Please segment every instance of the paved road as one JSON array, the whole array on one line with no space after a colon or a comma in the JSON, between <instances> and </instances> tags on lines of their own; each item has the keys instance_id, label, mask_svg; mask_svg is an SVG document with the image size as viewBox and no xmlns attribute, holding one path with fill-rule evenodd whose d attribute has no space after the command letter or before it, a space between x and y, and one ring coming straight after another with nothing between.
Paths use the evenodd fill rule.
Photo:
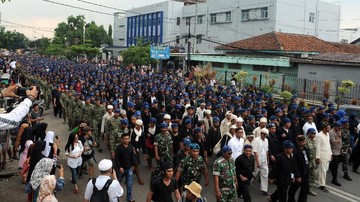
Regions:
<instances>
[{"instance_id":1,"label":"paved road","mask_svg":"<svg viewBox=\"0 0 360 202\"><path fill-rule=\"evenodd\" d=\"M330 173L328 173L328 187L331 193L324 193L318 189L315 189L318 194L317 197L309 196L308 201L313 202L324 201L328 202L349 201L353 202L360 201L360 193L359 189L360 179L360 174L350 173L353 181L349 182L340 177L339 180L343 185L342 187L336 187L330 184ZM0 178L0 201L22 202L26 200L26 195L23 190L24 186L20 182L20 178L17 176L9 178ZM57 194L57 197L60 202L67 201L79 202L83 200L84 193L88 176L85 175L84 178L79 180L79 185L80 193L77 195L73 193L73 187L69 179L70 177L70 172L69 167L65 166L65 183L66 181L65 189ZM48 129L53 131L62 139L60 148L62 150L60 159L62 164L66 165L66 160L63 149L67 141L68 133L69 135L68 127L59 118L55 118L52 114L52 110L47 110L45 113L45 120L49 125ZM147 168L144 160L140 166L142 176L145 181L145 185L139 185L135 176L134 179L134 186L133 188L134 196L137 202L144 202L149 189L150 173ZM215 202L214 196L213 179L214 178L210 177L210 183L209 187L204 187L202 194L207 198L209 202ZM259 183L257 182L251 185L251 194L254 201L267 201L266 198L259 193ZM99 161L104 158L109 158L109 152L97 153L95 158ZM270 185L269 191L275 191L275 186ZM98 171L96 167L95 173L98 175ZM126 201L123 196L121 201ZM122 186L125 187L124 182L122 182ZM213 168L209 168L210 173ZM338 176L342 176L341 172Z\"/></svg>"}]
</instances>

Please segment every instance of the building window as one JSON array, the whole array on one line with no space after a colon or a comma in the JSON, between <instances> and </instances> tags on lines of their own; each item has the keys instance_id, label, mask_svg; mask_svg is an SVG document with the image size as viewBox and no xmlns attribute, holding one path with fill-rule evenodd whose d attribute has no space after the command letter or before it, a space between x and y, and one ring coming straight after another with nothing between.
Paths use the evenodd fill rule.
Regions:
<instances>
[{"instance_id":1,"label":"building window","mask_svg":"<svg viewBox=\"0 0 360 202\"><path fill-rule=\"evenodd\" d=\"M203 23L203 19L204 15L198 15L197 18L197 24L202 24Z\"/></svg>"},{"instance_id":2,"label":"building window","mask_svg":"<svg viewBox=\"0 0 360 202\"><path fill-rule=\"evenodd\" d=\"M254 65L253 67L253 71L259 71L268 72L269 70L269 66Z\"/></svg>"},{"instance_id":3,"label":"building window","mask_svg":"<svg viewBox=\"0 0 360 202\"><path fill-rule=\"evenodd\" d=\"M179 25L180 25L181 22L180 17L177 17L176 21L177 19L176 24Z\"/></svg>"},{"instance_id":4,"label":"building window","mask_svg":"<svg viewBox=\"0 0 360 202\"><path fill-rule=\"evenodd\" d=\"M223 68L224 67L224 63L214 62L212 62L212 66L218 68Z\"/></svg>"},{"instance_id":5,"label":"building window","mask_svg":"<svg viewBox=\"0 0 360 202\"><path fill-rule=\"evenodd\" d=\"M229 69L241 69L241 64L233 63L229 63L228 66Z\"/></svg>"},{"instance_id":6,"label":"building window","mask_svg":"<svg viewBox=\"0 0 360 202\"><path fill-rule=\"evenodd\" d=\"M242 10L242 21L246 21L250 19L249 18L250 10Z\"/></svg>"},{"instance_id":7,"label":"building window","mask_svg":"<svg viewBox=\"0 0 360 202\"><path fill-rule=\"evenodd\" d=\"M176 36L176 43L179 44L180 42L180 36Z\"/></svg>"},{"instance_id":8,"label":"building window","mask_svg":"<svg viewBox=\"0 0 360 202\"><path fill-rule=\"evenodd\" d=\"M191 17L186 17L186 25L190 25L190 23Z\"/></svg>"},{"instance_id":9,"label":"building window","mask_svg":"<svg viewBox=\"0 0 360 202\"><path fill-rule=\"evenodd\" d=\"M158 17L158 25L162 24L161 23L161 19L162 18Z\"/></svg>"},{"instance_id":10,"label":"building window","mask_svg":"<svg viewBox=\"0 0 360 202\"><path fill-rule=\"evenodd\" d=\"M210 14L210 22L212 23L216 23L216 14Z\"/></svg>"},{"instance_id":11,"label":"building window","mask_svg":"<svg viewBox=\"0 0 360 202\"><path fill-rule=\"evenodd\" d=\"M125 27L125 25L119 25L119 27Z\"/></svg>"},{"instance_id":12,"label":"building window","mask_svg":"<svg viewBox=\"0 0 360 202\"><path fill-rule=\"evenodd\" d=\"M197 35L196 38L196 44L201 44L202 39L202 35Z\"/></svg>"},{"instance_id":13,"label":"building window","mask_svg":"<svg viewBox=\"0 0 360 202\"><path fill-rule=\"evenodd\" d=\"M230 12L226 12L225 15L225 22L231 22L231 10Z\"/></svg>"},{"instance_id":14,"label":"building window","mask_svg":"<svg viewBox=\"0 0 360 202\"><path fill-rule=\"evenodd\" d=\"M315 13L311 12L309 14L309 21L310 23L314 23L315 21Z\"/></svg>"},{"instance_id":15,"label":"building window","mask_svg":"<svg viewBox=\"0 0 360 202\"><path fill-rule=\"evenodd\" d=\"M268 7L263 7L265 8L261 8L261 18L263 19L267 19L268 17Z\"/></svg>"}]
</instances>

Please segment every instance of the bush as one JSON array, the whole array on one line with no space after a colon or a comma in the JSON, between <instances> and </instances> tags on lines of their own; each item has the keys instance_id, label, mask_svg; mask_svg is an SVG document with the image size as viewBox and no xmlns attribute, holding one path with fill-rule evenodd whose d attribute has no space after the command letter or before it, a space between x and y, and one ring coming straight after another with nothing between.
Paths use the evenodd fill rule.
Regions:
<instances>
[{"instance_id":1,"label":"bush","mask_svg":"<svg viewBox=\"0 0 360 202\"><path fill-rule=\"evenodd\" d=\"M280 96L283 100L287 102L290 101L290 100L293 95L293 94L288 91L282 91L280 94Z\"/></svg>"}]
</instances>

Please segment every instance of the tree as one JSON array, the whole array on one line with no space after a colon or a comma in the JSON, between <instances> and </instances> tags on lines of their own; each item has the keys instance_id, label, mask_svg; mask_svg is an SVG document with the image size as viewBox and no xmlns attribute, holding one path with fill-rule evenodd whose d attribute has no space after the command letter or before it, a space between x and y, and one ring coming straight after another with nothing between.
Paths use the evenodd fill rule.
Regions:
<instances>
[{"instance_id":1,"label":"tree","mask_svg":"<svg viewBox=\"0 0 360 202\"><path fill-rule=\"evenodd\" d=\"M126 65L132 64L136 66L155 64L157 60L150 58L150 45L143 44L143 40L142 39L138 39L137 42L137 44L138 45L129 47L127 50L122 52L121 54L123 58L125 66Z\"/></svg>"},{"instance_id":2,"label":"tree","mask_svg":"<svg viewBox=\"0 0 360 202\"><path fill-rule=\"evenodd\" d=\"M6 3L4 2L9 1L11 0L1 0L2 3Z\"/></svg>"},{"instance_id":3,"label":"tree","mask_svg":"<svg viewBox=\"0 0 360 202\"><path fill-rule=\"evenodd\" d=\"M113 30L112 31L112 26L113 25L109 24L108 31L108 35L111 39L112 38L112 34Z\"/></svg>"},{"instance_id":4,"label":"tree","mask_svg":"<svg viewBox=\"0 0 360 202\"><path fill-rule=\"evenodd\" d=\"M337 104L337 109L339 109L340 105L340 103L344 97L346 93L347 94L350 93L351 88L356 84L351 80L343 80L340 87L338 87L338 92L336 96L336 101L338 105Z\"/></svg>"},{"instance_id":5,"label":"tree","mask_svg":"<svg viewBox=\"0 0 360 202\"><path fill-rule=\"evenodd\" d=\"M14 50L17 49L26 48L28 45L29 40L28 39L24 34L14 31L6 31L4 27L0 27L0 47L3 48Z\"/></svg>"},{"instance_id":6,"label":"tree","mask_svg":"<svg viewBox=\"0 0 360 202\"><path fill-rule=\"evenodd\" d=\"M42 38L34 40L29 42L29 48L35 48L39 50L44 50L50 46L51 42L51 40L50 39L45 37L46 38Z\"/></svg>"},{"instance_id":7,"label":"tree","mask_svg":"<svg viewBox=\"0 0 360 202\"><path fill-rule=\"evenodd\" d=\"M97 26L95 22L93 20L92 22L88 24L85 34L86 34L86 43L87 43L92 45L92 47L100 47L102 43L103 44L108 44L106 45L112 44L112 39L105 30L103 25Z\"/></svg>"}]
</instances>

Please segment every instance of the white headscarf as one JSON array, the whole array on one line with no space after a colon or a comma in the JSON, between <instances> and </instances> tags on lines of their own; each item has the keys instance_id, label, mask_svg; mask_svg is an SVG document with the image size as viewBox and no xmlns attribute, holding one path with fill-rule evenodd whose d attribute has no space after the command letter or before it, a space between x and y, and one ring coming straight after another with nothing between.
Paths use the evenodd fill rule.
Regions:
<instances>
[{"instance_id":1,"label":"white headscarf","mask_svg":"<svg viewBox=\"0 0 360 202\"><path fill-rule=\"evenodd\" d=\"M42 153L45 157L48 157L50 153L51 149L50 143L53 143L54 136L54 132L52 131L48 131L46 134L46 136L44 140L46 141L46 145L45 148Z\"/></svg>"},{"instance_id":2,"label":"white headscarf","mask_svg":"<svg viewBox=\"0 0 360 202\"><path fill-rule=\"evenodd\" d=\"M30 183L32 187L33 190L36 190L39 186L40 185L43 178L44 177L48 175L50 175L51 169L52 171L53 163L54 162L52 159L48 158L42 158L36 165L30 179Z\"/></svg>"}]
</instances>

